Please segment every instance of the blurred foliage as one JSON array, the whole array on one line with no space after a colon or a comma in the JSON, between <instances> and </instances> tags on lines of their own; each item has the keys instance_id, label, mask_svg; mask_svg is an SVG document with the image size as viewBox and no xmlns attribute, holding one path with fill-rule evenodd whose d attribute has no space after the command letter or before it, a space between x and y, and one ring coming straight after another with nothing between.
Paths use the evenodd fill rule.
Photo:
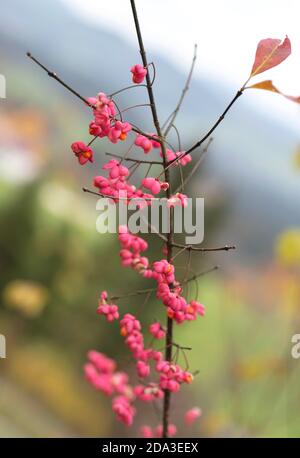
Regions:
<instances>
[{"instance_id":1,"label":"blurred foliage","mask_svg":"<svg viewBox=\"0 0 300 458\"><path fill-rule=\"evenodd\" d=\"M131 360L122 343L117 324L107 325L95 312L100 290L116 295L149 286L149 282L129 270L120 267L116 237L112 235L100 235L94 230L96 217L93 197L80 192L80 184L89 183L94 170L79 168L71 155L66 153L75 137L86 139L87 112L83 115L72 99L62 100L60 88L48 97L50 84L47 79L29 76L16 65L7 76L14 91L13 103L0 116L0 287L0 333L6 335L8 358L0 362L0 435L49 436L120 436L128 433L116 423L110 410L110 400L90 389L83 379L82 368L87 350L94 348L114 357L130 371ZM290 338L299 328L300 287L299 282L300 236L297 228L284 232L276 242L274 259L252 269L235 269L228 263L223 272L211 274L189 284L184 293L206 304L206 317L195 322L176 327L175 340L194 349L179 356L180 362L194 371L199 371L192 386L185 388L174 403L173 420L181 425L185 409L197 404L203 409L203 415L193 430L180 429L180 434L190 436L291 436L300 434L298 421L299 391L299 363L290 358ZM195 188L188 189L206 197L205 188L213 188L205 215L206 244L210 244L214 229L228 212L226 198L216 185L199 179ZM130 311L137 314L145 327L153 320L164 317L164 307L158 307L153 294L146 304L143 297L119 300L121 313ZM216 260L213 255L199 257L192 267L199 272L217 263L226 264L222 253ZM158 423L157 415L150 406L144 406L136 422ZM148 257L155 259L161 256L162 242L154 235L146 237L154 242ZM186 273L187 253L176 257L176 269L183 277ZM28 93L33 107L28 109ZM296 153L295 166L300 161ZM100 161L105 158L101 149Z\"/></svg>"},{"instance_id":2,"label":"blurred foliage","mask_svg":"<svg viewBox=\"0 0 300 458\"><path fill-rule=\"evenodd\" d=\"M7 336L9 355L3 363L2 380L10 380L11 386L32 397L42 406L43 428L33 421L28 424L16 414L15 395L9 391L5 406L0 403L0 422L4 414L22 428L23 435L55 435L56 429L49 426L48 413L54 415L56 427L62 422L61 435L105 436L127 434L123 429L117 429L109 407L111 401L92 391L83 379L81 370L87 349L95 348L119 359L121 369L131 361L119 335L117 324L108 325L94 315L99 292L104 289L116 294L150 285L132 271L121 269L114 235L100 235L91 229L95 223L95 213L86 203L86 196L79 195L70 182L67 187L60 177L56 176L16 188L2 183L0 232L1 266L1 332ZM192 387L185 388L175 405L173 414L180 424L185 409L196 403L200 405L204 413L193 431L181 430L181 435L234 436L286 436L299 434L298 418L298 366L288 358L290 337L294 328L299 305L300 287L295 270L295 264L299 235L297 231L290 231L280 237L276 247L278 261L258 272L240 270L224 278L215 273L191 283L185 294L198 297L207 307L207 317L194 323L176 327L175 340L194 349L191 353L178 355L180 363L189 365L190 370L199 372ZM143 306L143 297L120 301L120 307L138 314L145 326L153 319L154 296ZM143 421L158 422L150 408L146 407L143 411ZM31 406L28 415L37 415L37 406ZM159 318L164 310L155 308L155 318ZM150 252L150 257L157 256L158 252Z\"/></svg>"},{"instance_id":3,"label":"blurred foliage","mask_svg":"<svg viewBox=\"0 0 300 458\"><path fill-rule=\"evenodd\" d=\"M3 298L4 302L8 307L13 308L18 310L28 317L34 317L40 314L43 310L45 306L48 295L46 288L35 283L29 281L15 280L8 283L3 292Z\"/></svg>"},{"instance_id":4,"label":"blurred foliage","mask_svg":"<svg viewBox=\"0 0 300 458\"><path fill-rule=\"evenodd\" d=\"M300 266L300 229L292 229L286 231L282 233L278 239L276 248L277 254L279 261L288 266Z\"/></svg>"},{"instance_id":5,"label":"blurred foliage","mask_svg":"<svg viewBox=\"0 0 300 458\"><path fill-rule=\"evenodd\" d=\"M300 146L299 146L296 151L294 155L294 165L297 170L300 170Z\"/></svg>"}]
</instances>

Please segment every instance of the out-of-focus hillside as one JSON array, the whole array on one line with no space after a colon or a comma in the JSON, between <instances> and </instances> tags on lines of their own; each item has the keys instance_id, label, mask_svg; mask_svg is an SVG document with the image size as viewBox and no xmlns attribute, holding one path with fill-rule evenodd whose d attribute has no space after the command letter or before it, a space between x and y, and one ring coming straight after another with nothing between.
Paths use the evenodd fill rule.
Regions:
<instances>
[{"instance_id":1,"label":"out-of-focus hillside","mask_svg":"<svg viewBox=\"0 0 300 458\"><path fill-rule=\"evenodd\" d=\"M1 43L2 73L7 76L8 94L7 104L28 103L47 112L50 120L58 121L69 134L60 139L53 131L51 155L61 158L63 148L68 148L70 140L84 135L83 122L87 113L78 102L44 74L25 58L25 52L29 49L83 94L87 96L102 90L109 92L129 83L129 67L138 59L138 50L108 31L81 21L60 0L42 1L3 0L1 10L3 26L0 31ZM270 254L271 246L270 240L287 224L296 226L300 221L300 207L294 204L296 196L300 194L300 186L298 176L290 165L299 137L298 133L270 120L249 108L245 94L216 133L213 150L207 160L210 167L209 173L221 193L226 196L230 208L230 229L224 222L221 237L231 237L240 247L240 261L255 250L255 256ZM232 96L232 89L221 85L216 74L216 81L194 80L177 123L182 133L183 144L189 145L206 130L218 116ZM162 57L150 54L157 67L157 80L156 91L162 118L166 117L176 101L184 83L185 76ZM144 102L141 88L119 96L121 106ZM128 113L129 119L147 128L150 121L145 108L140 108L137 114ZM209 196L199 181L194 180L194 190L197 195L205 195L209 206ZM256 250L251 244L252 235L261 242ZM244 217L236 221L241 211Z\"/></svg>"},{"instance_id":2,"label":"out-of-focus hillside","mask_svg":"<svg viewBox=\"0 0 300 458\"><path fill-rule=\"evenodd\" d=\"M92 391L83 379L82 368L87 350L94 348L120 360L120 368L130 367L130 360L115 323L110 327L95 313L99 293L106 288L110 294L121 294L150 284L134 272L121 268L115 235L99 235L95 229L95 197L81 192L82 185L92 187L91 178L99 172L108 152L122 153L127 145L113 145L104 140L95 144L95 165L80 168L69 148L72 141L89 139L87 128L90 117L89 109L44 73L24 55L29 50L86 97L103 90L108 93L131 83L129 68L139 60L138 50L108 31L81 21L59 0L1 0L0 71L7 79L7 98L0 101L0 333L7 337L7 360L0 360L0 436L125 436L128 431L116 424L111 412L110 400ZM200 254L193 266L198 272L219 263L220 270L191 284L187 294L206 305L206 317L188 326L176 327L176 340L194 348L188 359L192 371L199 371L192 389L183 391L174 407L174 416L180 424L185 408L198 404L204 414L193 430L181 429L178 435L199 436L290 436L299 434L299 363L290 359L290 336L299 331L299 233L288 234L276 257L274 249L279 232L292 226L300 227L300 175L293 163L293 156L299 140L298 133L270 120L248 107L246 93L216 132L214 141L198 175L193 178L189 190L196 196L205 196L206 223L205 246L236 243L238 250L226 253ZM215 81L200 79L193 81L178 120L184 145L190 145L210 127L232 97L232 88L224 87L216 77ZM159 55L153 55L149 54L156 64L157 78L155 85L160 114L165 119L176 103L187 76ZM153 295L141 312L144 327L164 312ZM128 119L151 132L152 128L146 107L127 112ZM146 101L141 87L117 97L121 108ZM120 312L137 312L144 299L120 301ZM161 257L162 242L158 240L148 253L151 260ZM152 409L145 408L142 412L144 421L154 424L158 420ZM180 273L185 272L184 256L176 259L176 267ZM138 435L139 417L133 434Z\"/></svg>"}]
</instances>

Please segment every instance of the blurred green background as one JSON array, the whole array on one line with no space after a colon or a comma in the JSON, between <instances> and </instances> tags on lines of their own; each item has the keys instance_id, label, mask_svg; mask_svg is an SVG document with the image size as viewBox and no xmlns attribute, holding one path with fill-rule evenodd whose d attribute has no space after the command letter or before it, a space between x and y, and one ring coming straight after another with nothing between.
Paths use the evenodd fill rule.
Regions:
<instances>
[{"instance_id":1,"label":"blurred green background","mask_svg":"<svg viewBox=\"0 0 300 458\"><path fill-rule=\"evenodd\" d=\"M112 296L149 285L134 272L120 268L116 235L99 235L94 228L97 216L94 197L83 193L82 186L91 186L91 180L105 160L105 152L123 153L125 145L114 147L104 140L95 147L97 158L94 166L79 167L70 151L70 142L77 140L88 140L89 111L26 59L25 52L30 50L85 96L92 96L101 90L108 93L130 83L128 68L139 59L137 50L105 30L82 23L60 1L4 0L2 10L1 44L0 48L1 70L7 80L7 98L0 101L0 333L6 336L7 358L0 360L0 437L115 436L137 435L140 423L157 424L157 413L147 406L136 419L134 429L129 431L115 422L110 407L110 400L92 390L83 379L82 368L87 350L94 348L118 359L122 369L130 363L116 324L108 325L95 314L99 292L106 289ZM300 331L299 313L300 297L300 212L299 208L300 172L298 133L254 111L242 100L222 126L201 170L191 183L188 192L194 196L205 196L206 214L204 246L233 243L238 247L236 252L199 255L193 262L193 269L198 272L217 264L221 266L219 270L194 282L187 293L206 305L206 318L176 328L176 341L193 348L188 357L190 369L199 372L193 385L184 388L173 404L172 420L179 425L179 436L299 436L299 386L300 362L291 358L291 336ZM194 81L179 120L183 141L188 144L209 126L227 103L231 88L204 79ZM152 55L157 67L157 91L161 118L166 117L175 104L186 76L159 55ZM192 429L186 430L182 421L185 410L196 405L202 407L203 415ZM152 296L141 316L145 326L164 312ZM142 110L129 115L129 120L151 131L150 117ZM143 299L120 301L120 311L138 313ZM121 107L144 101L141 93L118 97ZM155 260L161 248L161 241L152 236L153 247L148 255ZM103 54L93 45L97 39L102 44ZM178 273L185 263L183 256L178 263Z\"/></svg>"}]
</instances>

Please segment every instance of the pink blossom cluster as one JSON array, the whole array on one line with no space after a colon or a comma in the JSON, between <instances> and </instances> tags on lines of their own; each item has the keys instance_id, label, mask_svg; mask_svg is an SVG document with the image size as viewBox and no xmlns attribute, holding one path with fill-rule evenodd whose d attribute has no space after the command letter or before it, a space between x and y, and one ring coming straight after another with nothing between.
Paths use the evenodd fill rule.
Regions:
<instances>
[{"instance_id":1,"label":"pink blossom cluster","mask_svg":"<svg viewBox=\"0 0 300 458\"><path fill-rule=\"evenodd\" d=\"M162 425L158 425L157 427L153 428L147 425L143 425L140 430L142 437L147 438L158 438L162 437L163 430ZM201 408L194 407L186 411L184 418L185 423L189 426L193 424L202 414ZM168 437L173 437L177 434L177 429L175 425L171 423L168 427Z\"/></svg>"},{"instance_id":2,"label":"pink blossom cluster","mask_svg":"<svg viewBox=\"0 0 300 458\"><path fill-rule=\"evenodd\" d=\"M169 198L167 202L167 206L170 208L177 206L187 207L188 203L188 197L184 194L180 193L176 193Z\"/></svg>"},{"instance_id":3,"label":"pink blossom cluster","mask_svg":"<svg viewBox=\"0 0 300 458\"><path fill-rule=\"evenodd\" d=\"M93 108L93 112L94 118L89 125L89 133L95 137L101 138L106 137L113 143L126 140L128 133L133 129L130 123L121 121L116 119L116 110L114 102L108 97L104 93L100 92L97 96L88 98L87 101ZM79 141L72 143L71 148L78 159L79 163L83 165L88 161L93 162L93 150L83 142Z\"/></svg>"},{"instance_id":4,"label":"pink blossom cluster","mask_svg":"<svg viewBox=\"0 0 300 458\"><path fill-rule=\"evenodd\" d=\"M84 367L85 376L87 380L97 391L101 391L108 396L112 396L112 409L115 414L117 419L122 422L127 426L131 426L133 422L136 411L135 403L137 399L146 403L155 401L163 398L163 390L169 389L169 391L177 392L182 382L189 383L192 381L192 374L182 370L179 366L161 360L161 354L151 349L147 351L138 344L139 348L135 347L134 350L135 354L142 358L152 357L156 353L157 359L155 370L160 373L160 378L159 382L149 382L143 385L139 384L133 387L129 383L128 375L124 372L116 371L116 363L112 359L101 353L94 350L89 351L87 356L88 360ZM120 322L121 329L126 330L126 336L133 336L136 332L140 332L141 328L139 321L132 315L126 314ZM160 425L154 429L148 426L142 426L141 431L143 437L162 437L162 426ZM185 422L189 425L193 423L201 414L201 409L194 407L186 412L185 417ZM138 373L140 377L150 375L150 368L146 375L142 363L146 363L139 359L136 366L139 366ZM169 437L175 436L177 430L175 425L170 423L168 433ZM139 374L139 370L142 370L142 374Z\"/></svg>"},{"instance_id":5,"label":"pink blossom cluster","mask_svg":"<svg viewBox=\"0 0 300 458\"><path fill-rule=\"evenodd\" d=\"M83 142L79 141L72 143L71 148L78 160L81 165L83 165L87 162L93 162L93 150L87 145Z\"/></svg>"},{"instance_id":6,"label":"pink blossom cluster","mask_svg":"<svg viewBox=\"0 0 300 458\"><path fill-rule=\"evenodd\" d=\"M187 425L191 425L192 424L202 415L202 411L201 409L197 407L194 407L185 412L185 422Z\"/></svg>"},{"instance_id":7,"label":"pink blossom cluster","mask_svg":"<svg viewBox=\"0 0 300 458\"><path fill-rule=\"evenodd\" d=\"M100 296L100 298L98 304L97 313L101 315L104 315L107 321L111 322L120 318L119 317L118 306L114 304L108 304L107 301L107 292L103 291Z\"/></svg>"},{"instance_id":8,"label":"pink blossom cluster","mask_svg":"<svg viewBox=\"0 0 300 458\"><path fill-rule=\"evenodd\" d=\"M152 268L147 257L141 256L141 252L146 250L148 246L146 242L140 237L130 234L127 227L121 226L119 229L119 240L121 244L120 256L122 261L122 265L133 268L145 277L155 279L157 283L157 288L156 295L163 303L167 308L167 313L169 317L173 319L179 324L185 321L191 321L196 319L197 315L202 316L205 314L205 309L202 304L194 300L187 302L185 298L181 295L182 291L182 287L175 277L175 267L165 259L153 262Z\"/></svg>"},{"instance_id":9,"label":"pink blossom cluster","mask_svg":"<svg viewBox=\"0 0 300 458\"><path fill-rule=\"evenodd\" d=\"M121 248L120 253L121 261L123 266L130 267L136 271L142 274L148 269L149 263L148 258L140 255L141 253L147 249L148 245L146 241L139 237L129 233L127 226L119 226L119 240L121 244Z\"/></svg>"},{"instance_id":10,"label":"pink blossom cluster","mask_svg":"<svg viewBox=\"0 0 300 458\"><path fill-rule=\"evenodd\" d=\"M154 277L158 284L157 291L157 297L162 300L163 304L167 307L168 316L173 319L179 324L186 320L190 321L196 319L197 314L204 316L204 306L196 301L187 302L185 298L181 296L182 288L175 278L175 270L174 266L164 259L163 260L154 262L153 265L152 279Z\"/></svg>"},{"instance_id":11,"label":"pink blossom cluster","mask_svg":"<svg viewBox=\"0 0 300 458\"><path fill-rule=\"evenodd\" d=\"M113 399L112 404L112 409L116 415L116 418L120 421L124 423L125 425L130 426L132 425L133 419L136 412L136 410L126 396L118 396Z\"/></svg>"},{"instance_id":12,"label":"pink blossom cluster","mask_svg":"<svg viewBox=\"0 0 300 458\"><path fill-rule=\"evenodd\" d=\"M154 138L158 138L154 135L156 134L146 134L150 136L148 137L147 137L139 133L136 137L134 144L139 147L143 149L144 153L147 154L153 149L151 148L160 148L160 143Z\"/></svg>"},{"instance_id":13,"label":"pink blossom cluster","mask_svg":"<svg viewBox=\"0 0 300 458\"><path fill-rule=\"evenodd\" d=\"M158 425L156 428L152 428L146 425L141 427L141 433L142 437L147 438L161 438L163 433L163 429L162 425ZM173 437L177 434L177 429L175 425L173 424L169 424L168 427L168 437Z\"/></svg>"},{"instance_id":14,"label":"pink blossom cluster","mask_svg":"<svg viewBox=\"0 0 300 458\"><path fill-rule=\"evenodd\" d=\"M152 336L157 339L161 339L165 337L166 335L166 331L164 327L158 322L153 322L149 327L149 331Z\"/></svg>"},{"instance_id":15,"label":"pink blossom cluster","mask_svg":"<svg viewBox=\"0 0 300 458\"><path fill-rule=\"evenodd\" d=\"M108 97L104 93L100 92L96 97L92 97L88 98L88 102L93 106L93 111L94 117L93 121L89 124L89 131L91 135L102 138L107 137L112 143L116 143L120 140L122 141L126 140L128 132L131 132L132 126L127 122L123 122L115 118L116 114L116 110L114 102Z\"/></svg>"},{"instance_id":16,"label":"pink blossom cluster","mask_svg":"<svg viewBox=\"0 0 300 458\"><path fill-rule=\"evenodd\" d=\"M94 351L88 352L88 362L84 368L87 381L96 389L109 396L113 396L112 407L117 419L129 427L132 423L136 410L134 404L137 399L147 403L162 399L165 391L178 392L182 383L192 383L193 375L176 364L164 360L161 352L152 348L145 348L141 323L134 315L126 313L120 321L120 333L124 337L126 346L128 347L136 361L136 368L139 379L151 377L152 372L150 363L153 362L154 374L158 374L159 378L155 381L150 381L133 386L128 383L128 375L124 372L116 371L116 363L101 353ZM151 333L155 339L160 339L165 335L165 331L159 322L153 322L149 328ZM151 437L161 437L161 427L152 430L149 426L144 428L144 437L151 432ZM186 414L186 422L191 424L198 415L196 411ZM166 275L169 281L173 279L172 269L163 269L158 275ZM107 294L104 290L100 297L100 307L107 306ZM176 433L175 425L170 425L169 437ZM109 322L119 318L108 319L107 312L100 313L105 316ZM139 245L140 241L133 240L128 243L135 243Z\"/></svg>"},{"instance_id":17,"label":"pink blossom cluster","mask_svg":"<svg viewBox=\"0 0 300 458\"><path fill-rule=\"evenodd\" d=\"M125 344L130 350L133 356L137 361L136 367L139 378L147 378L150 374L150 367L149 363L151 359L156 362L162 361L162 353L151 348L147 349L145 348L143 335L141 331L141 325L140 321L136 319L134 315L126 313L120 322L120 331L121 335L125 338ZM140 397L141 393L139 390L134 393ZM153 393L153 396L156 397L156 393ZM148 400L153 400L149 398Z\"/></svg>"},{"instance_id":18,"label":"pink blossom cluster","mask_svg":"<svg viewBox=\"0 0 300 458\"><path fill-rule=\"evenodd\" d=\"M172 392L178 392L182 383L191 383L193 380L193 375L189 372L183 370L178 364L174 364L167 361L161 360L156 365L156 371L160 373L160 377L159 384L162 390L168 390Z\"/></svg>"},{"instance_id":19,"label":"pink blossom cluster","mask_svg":"<svg viewBox=\"0 0 300 458\"><path fill-rule=\"evenodd\" d=\"M151 205L151 201L161 190L166 191L169 187L168 183L159 181L157 178L151 177L147 177L141 180L141 186L150 191L145 193L139 188L129 183L127 178L129 174L128 168L121 163L121 161L114 159L112 159L103 165L102 169L108 172L108 177L101 175L94 177L93 182L94 186L98 189L100 194L107 197L111 197L118 201L121 197L127 204L132 199L137 199L137 206L142 208L146 205ZM179 205L185 208L188 204L188 199L186 195L181 193L176 193L167 200L167 206L170 208Z\"/></svg>"},{"instance_id":20,"label":"pink blossom cluster","mask_svg":"<svg viewBox=\"0 0 300 458\"><path fill-rule=\"evenodd\" d=\"M148 193L144 193L141 189L137 189L134 185L130 184L127 179L129 172L128 168L119 161L114 158L103 165L102 169L108 172L108 177L100 175L94 177L93 184L99 191L99 193L105 196L114 198L117 202L121 197L127 203L133 198L137 199L137 206L149 205L152 198L154 198L153 194Z\"/></svg>"},{"instance_id":21,"label":"pink blossom cluster","mask_svg":"<svg viewBox=\"0 0 300 458\"><path fill-rule=\"evenodd\" d=\"M124 372L116 372L116 363L105 355L94 350L88 351L88 361L84 367L85 376L89 383L97 390L102 392L108 396L114 396L112 400L112 409L115 413L118 420L122 421L125 425L129 426L133 423L133 418L136 412L132 404L135 398L132 387L128 383L128 375Z\"/></svg>"},{"instance_id":22,"label":"pink blossom cluster","mask_svg":"<svg viewBox=\"0 0 300 458\"><path fill-rule=\"evenodd\" d=\"M86 379L97 390L112 398L112 409L117 419L128 426L132 425L136 412L136 405L138 401L149 403L163 399L165 391L178 392L183 384L192 383L193 375L175 362L165 360L162 351L156 348L155 342L166 337L166 329L156 320L149 325L148 329L152 339L150 344L146 346L141 322L131 313L125 313L121 318L118 305L109 299L106 291L102 291L98 303L97 313L103 316L107 322L118 322L121 335L135 362L137 380L136 384L129 383L129 377L126 372L118 371L115 361L101 353L93 350L88 353L88 361L84 368ZM195 319L198 315L203 316L205 311L203 305L194 300L188 301L183 297L181 283L176 280L174 265L165 259L158 260L151 263L144 254L148 247L147 242L142 238L130 233L126 226L120 226L118 237L121 246L120 253L121 262L124 267L129 267L144 277L155 281L156 296L167 309L167 315L178 324ZM147 176L141 180L139 188L131 183L129 169L124 165L122 160L112 159L103 165L103 175L95 176L93 182L100 195L111 198L117 202L121 199L127 204L134 198L139 206L150 205L158 194L169 189L169 183L162 181L157 177ZM113 143L126 140L128 133L133 130L131 124L123 121L112 98L101 92L96 97L88 98L87 102L93 111L93 119L89 125L89 133L95 137L106 138ZM161 142L155 133L137 133L133 144L147 154L153 149L157 149L162 157ZM83 165L94 160L94 154L90 144L79 141L73 143L71 147L80 164ZM184 166L191 162L191 156L183 151L174 151L166 149L166 159L168 163ZM132 80L135 84L141 84L145 79L148 69L137 63L131 68ZM188 197L180 192L166 198L167 207L188 206ZM162 424L156 427L144 426L142 430L143 437L162 437L163 431ZM191 424L199 415L199 409L195 408L187 412L185 416L186 423ZM176 426L170 423L167 436L171 437L176 434Z\"/></svg>"},{"instance_id":23,"label":"pink blossom cluster","mask_svg":"<svg viewBox=\"0 0 300 458\"><path fill-rule=\"evenodd\" d=\"M185 298L181 295L182 289L181 285L175 278L175 271L174 266L170 264L165 260L153 262L153 269L152 278L155 278L158 284L157 289L157 297L162 300L163 304L167 307L167 313L169 317L173 319L179 324L187 320L188 321L195 320L198 315L203 316L205 312L204 306L196 301L193 300L188 303Z\"/></svg>"},{"instance_id":24,"label":"pink blossom cluster","mask_svg":"<svg viewBox=\"0 0 300 458\"><path fill-rule=\"evenodd\" d=\"M190 154L186 154L185 151L183 151L173 152L172 150L168 149L166 149L166 153L167 159L169 162L176 161L174 160L178 159L174 165L174 166L178 166L178 164L182 164L180 165L184 166L191 162L192 160L192 158ZM160 154L161 158L162 156L162 151Z\"/></svg>"},{"instance_id":25,"label":"pink blossom cluster","mask_svg":"<svg viewBox=\"0 0 300 458\"><path fill-rule=\"evenodd\" d=\"M139 84L142 83L147 73L147 68L146 68L139 64L135 64L130 70L132 74L132 80L135 84Z\"/></svg>"}]
</instances>

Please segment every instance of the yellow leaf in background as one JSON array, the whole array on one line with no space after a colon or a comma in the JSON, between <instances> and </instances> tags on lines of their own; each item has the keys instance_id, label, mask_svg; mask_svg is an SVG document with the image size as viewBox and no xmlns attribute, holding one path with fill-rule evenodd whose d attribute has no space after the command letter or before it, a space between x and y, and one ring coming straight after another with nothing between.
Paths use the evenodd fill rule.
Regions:
<instances>
[{"instance_id":1,"label":"yellow leaf in background","mask_svg":"<svg viewBox=\"0 0 300 458\"><path fill-rule=\"evenodd\" d=\"M251 88L261 89L277 93L294 102L299 103L300 103L300 96L293 96L287 95L278 90L273 84L274 83L270 80L266 80L264 81L263 81L247 87L248 89Z\"/></svg>"},{"instance_id":2,"label":"yellow leaf in background","mask_svg":"<svg viewBox=\"0 0 300 458\"><path fill-rule=\"evenodd\" d=\"M285 361L279 358L276 358L269 356L265 357L259 357L237 362L233 368L233 372L234 376L240 380L248 380L255 379L258 377L272 374L281 375L285 373Z\"/></svg>"},{"instance_id":3,"label":"yellow leaf in background","mask_svg":"<svg viewBox=\"0 0 300 458\"><path fill-rule=\"evenodd\" d=\"M43 286L37 283L31 281L19 280L15 280L8 283L4 289L3 294L3 298L5 303L8 307L19 311L26 316L32 318L37 316L42 313L47 301L48 297L48 290Z\"/></svg>"},{"instance_id":4,"label":"yellow leaf in background","mask_svg":"<svg viewBox=\"0 0 300 458\"><path fill-rule=\"evenodd\" d=\"M300 266L300 229L292 229L284 232L278 237L275 248L278 259L282 264L290 266Z\"/></svg>"},{"instance_id":5,"label":"yellow leaf in background","mask_svg":"<svg viewBox=\"0 0 300 458\"><path fill-rule=\"evenodd\" d=\"M207 414L202 421L201 426L202 434L204 434L204 436L217 436L224 432L228 426L229 420L228 415L225 411L219 410L221 411L214 411Z\"/></svg>"},{"instance_id":6,"label":"yellow leaf in background","mask_svg":"<svg viewBox=\"0 0 300 458\"><path fill-rule=\"evenodd\" d=\"M294 155L294 165L297 170L300 170L300 146L299 146Z\"/></svg>"}]
</instances>

